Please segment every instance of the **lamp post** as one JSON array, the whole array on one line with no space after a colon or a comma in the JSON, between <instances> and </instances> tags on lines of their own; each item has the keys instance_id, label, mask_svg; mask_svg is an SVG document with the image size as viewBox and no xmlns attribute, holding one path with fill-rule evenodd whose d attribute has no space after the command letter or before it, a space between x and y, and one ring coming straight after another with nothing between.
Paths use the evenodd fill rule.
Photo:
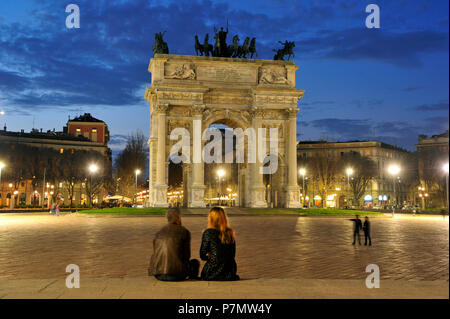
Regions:
<instances>
[{"instance_id":1,"label":"lamp post","mask_svg":"<svg viewBox=\"0 0 450 319\"><path fill-rule=\"evenodd\" d=\"M299 171L299 172L302 177L302 191L304 200L303 201L302 206L304 206L305 201L306 197L305 186L305 178L306 170L303 168L302 167Z\"/></svg>"},{"instance_id":2,"label":"lamp post","mask_svg":"<svg viewBox=\"0 0 450 319\"><path fill-rule=\"evenodd\" d=\"M99 167L95 164L91 164L89 167L90 175L90 188L89 195L90 205L92 208L92 195L93 197L92 188L92 175L97 172L98 168Z\"/></svg>"},{"instance_id":3,"label":"lamp post","mask_svg":"<svg viewBox=\"0 0 450 319\"><path fill-rule=\"evenodd\" d=\"M422 210L425 210L426 207L425 202L425 197L426 197L429 195L425 193L425 187L420 187L420 186L418 187L419 193L419 197L421 198Z\"/></svg>"},{"instance_id":4,"label":"lamp post","mask_svg":"<svg viewBox=\"0 0 450 319\"><path fill-rule=\"evenodd\" d=\"M135 205L137 205L137 191L138 175L142 172L138 169L136 169L135 172Z\"/></svg>"},{"instance_id":5,"label":"lamp post","mask_svg":"<svg viewBox=\"0 0 450 319\"><path fill-rule=\"evenodd\" d=\"M6 166L5 165L3 162L0 162L0 186L1 184L1 178L2 168Z\"/></svg>"},{"instance_id":6,"label":"lamp post","mask_svg":"<svg viewBox=\"0 0 450 319\"><path fill-rule=\"evenodd\" d=\"M1 179L2 169L4 166L5 168L5 164L2 162L0 162L0 187L1 187L0 191L0 195L2 195L3 188ZM2 205L3 207L3 203L2 201ZM3 201L3 198L2 199Z\"/></svg>"},{"instance_id":7,"label":"lamp post","mask_svg":"<svg viewBox=\"0 0 450 319\"><path fill-rule=\"evenodd\" d=\"M446 175L446 192L447 208L449 211L449 185L448 187L449 181L449 162L447 162L447 163L443 165L443 169Z\"/></svg>"},{"instance_id":8,"label":"lamp post","mask_svg":"<svg viewBox=\"0 0 450 319\"><path fill-rule=\"evenodd\" d=\"M395 183L396 185L396 178L397 178L400 171L400 167L397 165L393 164L388 167L388 171L389 173L393 178L393 185L394 197L394 201L392 213L394 216L395 212L395 208L397 204L397 199Z\"/></svg>"},{"instance_id":9,"label":"lamp post","mask_svg":"<svg viewBox=\"0 0 450 319\"><path fill-rule=\"evenodd\" d=\"M347 168L346 170L347 178L348 194L349 198L348 199L348 207L349 205L351 193L350 190L350 185L349 181L350 179L350 175L352 175L354 171L353 170L352 168Z\"/></svg>"},{"instance_id":10,"label":"lamp post","mask_svg":"<svg viewBox=\"0 0 450 319\"><path fill-rule=\"evenodd\" d=\"M225 175L225 171L223 169L219 169L217 172L217 173L219 180L219 206L221 203L221 197L222 193L221 184L221 178Z\"/></svg>"}]
</instances>

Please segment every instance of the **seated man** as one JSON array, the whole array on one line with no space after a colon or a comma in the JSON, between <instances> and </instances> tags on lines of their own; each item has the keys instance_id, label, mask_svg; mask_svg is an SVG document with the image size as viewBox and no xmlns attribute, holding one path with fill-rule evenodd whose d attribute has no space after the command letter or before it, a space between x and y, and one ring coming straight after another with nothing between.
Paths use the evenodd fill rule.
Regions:
<instances>
[{"instance_id":1,"label":"seated man","mask_svg":"<svg viewBox=\"0 0 450 319\"><path fill-rule=\"evenodd\" d=\"M199 270L199 261L195 259L190 260L190 242L191 238L190 233L185 227L181 226L180 210L177 208L170 208L167 212L168 225L164 226L155 236L153 243L153 254L151 257L148 272L149 276L154 275L158 280L167 281L180 281L185 280L187 276L191 279L197 279Z\"/></svg>"}]
</instances>

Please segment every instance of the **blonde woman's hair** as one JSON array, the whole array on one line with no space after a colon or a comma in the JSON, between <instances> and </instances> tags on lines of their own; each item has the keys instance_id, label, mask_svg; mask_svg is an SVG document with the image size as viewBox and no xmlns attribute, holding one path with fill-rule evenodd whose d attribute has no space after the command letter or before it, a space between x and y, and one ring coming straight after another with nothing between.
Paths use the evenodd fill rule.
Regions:
<instances>
[{"instance_id":1,"label":"blonde woman's hair","mask_svg":"<svg viewBox=\"0 0 450 319\"><path fill-rule=\"evenodd\" d=\"M213 207L210 211L208 217L208 228L218 230L220 233L219 238L223 244L229 244L235 242L235 238L234 231L230 228L227 216L223 208L219 207Z\"/></svg>"}]
</instances>

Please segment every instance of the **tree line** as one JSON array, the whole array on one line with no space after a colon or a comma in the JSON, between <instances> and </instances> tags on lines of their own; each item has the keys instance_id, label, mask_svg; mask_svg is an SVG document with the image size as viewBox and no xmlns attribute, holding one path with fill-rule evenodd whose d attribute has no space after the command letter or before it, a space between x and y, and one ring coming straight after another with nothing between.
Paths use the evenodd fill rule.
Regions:
<instances>
[{"instance_id":1,"label":"tree line","mask_svg":"<svg viewBox=\"0 0 450 319\"><path fill-rule=\"evenodd\" d=\"M379 179L384 175L386 179L386 184L393 183L392 179L387 172L382 172L383 168L378 167L378 163L366 156L362 156L359 152L349 152L338 158L329 155L325 151L314 156L304 159L300 159L300 165L308 171L309 180L312 180L315 189L322 198L325 204L329 193L335 193L335 189L340 186L349 191L354 206L361 207L363 202L363 197L373 179ZM412 155L411 158L401 161L400 166L402 167L401 178L402 189L409 189L418 184L418 178L415 159ZM346 171L349 167L353 170L352 174L347 177ZM311 183L307 183L306 187L312 187Z\"/></svg>"},{"instance_id":2,"label":"tree line","mask_svg":"<svg viewBox=\"0 0 450 319\"><path fill-rule=\"evenodd\" d=\"M38 147L25 144L15 143L0 143L0 160L5 165L2 171L2 183L12 184L14 190L19 189L21 183L31 179L33 190L37 190L40 194L44 182L54 185L54 193L66 191L72 206L76 186L81 183L85 183L87 190L86 194L89 200L103 188L107 188L111 182L111 164L109 158L98 152L93 150L68 149L56 149L48 147ZM88 183L89 174L88 167L91 164L96 164L99 169L92 178L92 183Z\"/></svg>"}]
</instances>

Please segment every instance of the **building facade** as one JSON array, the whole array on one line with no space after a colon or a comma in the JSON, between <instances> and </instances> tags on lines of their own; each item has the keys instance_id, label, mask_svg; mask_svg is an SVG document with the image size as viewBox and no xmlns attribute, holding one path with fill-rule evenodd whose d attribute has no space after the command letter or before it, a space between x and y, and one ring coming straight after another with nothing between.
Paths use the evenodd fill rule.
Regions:
<instances>
[{"instance_id":1,"label":"building facade","mask_svg":"<svg viewBox=\"0 0 450 319\"><path fill-rule=\"evenodd\" d=\"M338 142L312 141L299 142L297 147L298 155L299 169L303 167L308 159L320 156L324 156L336 162L348 154L356 153L373 161L376 168L376 174L370 181L364 192L363 199L365 207L383 207L396 203L407 206L414 204L414 194L412 190L415 189L416 184L414 176L416 175L414 154L398 147L377 141L360 141ZM314 172L305 172L306 187L307 191L302 195L302 199L310 206L342 207L351 205L351 193L348 185L349 179L353 176L347 176L345 169L341 169L335 172L334 182L330 186L327 198L323 198L318 194ZM391 176L388 171L389 165L398 165L402 171L396 176ZM300 176L299 185L303 184L302 176Z\"/></svg>"},{"instance_id":2,"label":"building facade","mask_svg":"<svg viewBox=\"0 0 450 319\"><path fill-rule=\"evenodd\" d=\"M423 208L430 207L446 207L446 181L447 175L443 168L443 167L449 160L449 130L441 134L429 137L425 135L420 135L418 139L417 149L418 159L418 168L420 183L418 191L419 200L421 201Z\"/></svg>"},{"instance_id":3,"label":"building facade","mask_svg":"<svg viewBox=\"0 0 450 319\"><path fill-rule=\"evenodd\" d=\"M10 208L28 206L46 206L57 198L62 204L83 205L88 204L89 181L87 177L82 180L80 176L86 175L86 168L90 163L82 163L77 161L93 159L101 168L102 176L110 176L112 172L112 155L107 143L109 139L108 127L104 122L93 118L89 113L69 121L62 132L52 131L45 132L35 129L27 133L22 130L18 132L7 131L6 126L0 133L0 163L2 167L0 173L0 207ZM93 201L101 202L104 192L101 188ZM69 167L57 167L61 163L74 166L71 171ZM66 174L72 174L74 179L67 179ZM77 128L82 128L81 134L77 134Z\"/></svg>"}]
</instances>

